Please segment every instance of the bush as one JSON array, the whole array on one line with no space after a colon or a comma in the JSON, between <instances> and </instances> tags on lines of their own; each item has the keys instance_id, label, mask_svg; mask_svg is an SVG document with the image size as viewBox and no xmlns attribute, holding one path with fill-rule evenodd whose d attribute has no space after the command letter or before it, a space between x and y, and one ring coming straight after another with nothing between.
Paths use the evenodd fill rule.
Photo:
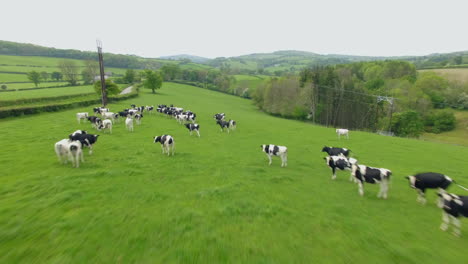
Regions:
<instances>
[{"instance_id":1,"label":"bush","mask_svg":"<svg viewBox=\"0 0 468 264\"><path fill-rule=\"evenodd\" d=\"M6 84L2 84L1 87L1 89L6 90L7 89L7 85Z\"/></svg>"},{"instance_id":2,"label":"bush","mask_svg":"<svg viewBox=\"0 0 468 264\"><path fill-rule=\"evenodd\" d=\"M408 111L404 112L396 113L393 118L392 123L392 129L395 135L403 137L418 137L422 133L424 128L424 124L422 119L419 113L414 111Z\"/></svg>"},{"instance_id":3,"label":"bush","mask_svg":"<svg viewBox=\"0 0 468 264\"><path fill-rule=\"evenodd\" d=\"M106 80L105 80L107 95L115 95L120 93L121 92L117 84L108 79ZM101 90L101 82L100 80L95 82L94 87L95 90L98 95L101 95L102 91Z\"/></svg>"},{"instance_id":4,"label":"bush","mask_svg":"<svg viewBox=\"0 0 468 264\"><path fill-rule=\"evenodd\" d=\"M427 116L424 121L424 125L426 126L426 131L429 132L435 133L439 133L452 130L455 128L456 120L455 115L450 111L437 111L439 112L434 112Z\"/></svg>"}]
</instances>

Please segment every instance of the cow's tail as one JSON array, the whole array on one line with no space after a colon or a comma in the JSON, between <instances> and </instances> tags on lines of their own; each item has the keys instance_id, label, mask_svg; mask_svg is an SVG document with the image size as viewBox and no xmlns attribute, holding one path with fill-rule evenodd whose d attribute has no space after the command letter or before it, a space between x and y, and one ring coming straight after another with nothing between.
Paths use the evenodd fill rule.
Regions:
<instances>
[{"instance_id":1,"label":"cow's tail","mask_svg":"<svg viewBox=\"0 0 468 264\"><path fill-rule=\"evenodd\" d=\"M454 182L456 185L466 191L468 191L468 188L465 187L461 185Z\"/></svg>"}]
</instances>

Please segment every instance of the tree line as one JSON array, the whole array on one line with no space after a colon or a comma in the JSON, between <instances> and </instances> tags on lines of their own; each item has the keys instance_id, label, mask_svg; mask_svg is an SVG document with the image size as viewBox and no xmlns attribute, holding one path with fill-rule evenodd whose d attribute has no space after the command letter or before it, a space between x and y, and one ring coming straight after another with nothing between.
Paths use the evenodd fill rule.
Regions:
<instances>
[{"instance_id":1,"label":"tree line","mask_svg":"<svg viewBox=\"0 0 468 264\"><path fill-rule=\"evenodd\" d=\"M455 124L455 119L452 112L438 110L451 108L468 109L468 88L466 84L451 82L433 73L418 73L414 65L404 61L378 61L374 62L362 62L342 65L308 68L301 71L299 75L293 75L273 79L258 88L253 96L255 104L261 109L271 114L289 118L307 120L327 126L374 131L391 131L400 136L419 136L424 130L436 133L453 129Z\"/></svg>"}]
</instances>

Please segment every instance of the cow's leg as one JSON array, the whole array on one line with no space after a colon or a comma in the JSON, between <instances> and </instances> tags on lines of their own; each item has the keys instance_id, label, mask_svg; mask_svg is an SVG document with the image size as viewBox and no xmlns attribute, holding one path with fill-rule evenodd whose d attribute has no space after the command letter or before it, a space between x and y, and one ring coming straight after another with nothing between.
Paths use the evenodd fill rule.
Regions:
<instances>
[{"instance_id":1,"label":"cow's leg","mask_svg":"<svg viewBox=\"0 0 468 264\"><path fill-rule=\"evenodd\" d=\"M199 138L200 136L199 130L196 130L196 131L198 135Z\"/></svg>"},{"instance_id":2,"label":"cow's leg","mask_svg":"<svg viewBox=\"0 0 468 264\"><path fill-rule=\"evenodd\" d=\"M425 194L423 190L418 189L418 195L419 193L417 201L423 204L423 205L426 204Z\"/></svg>"},{"instance_id":3,"label":"cow's leg","mask_svg":"<svg viewBox=\"0 0 468 264\"><path fill-rule=\"evenodd\" d=\"M81 148L80 153L81 161L84 162L84 157L82 149Z\"/></svg>"},{"instance_id":4,"label":"cow's leg","mask_svg":"<svg viewBox=\"0 0 468 264\"><path fill-rule=\"evenodd\" d=\"M267 156L269 159L269 165L273 164L272 163L272 160L271 155L266 154L268 155Z\"/></svg>"},{"instance_id":5,"label":"cow's leg","mask_svg":"<svg viewBox=\"0 0 468 264\"><path fill-rule=\"evenodd\" d=\"M441 227L440 225L441 230L446 231L448 228L449 223L450 225L450 220L448 215L444 210L442 213L442 222Z\"/></svg>"},{"instance_id":6,"label":"cow's leg","mask_svg":"<svg viewBox=\"0 0 468 264\"><path fill-rule=\"evenodd\" d=\"M456 217L451 215L449 216L451 219L452 224L453 222L453 235L457 236L458 238L461 234L460 228L461 226L460 220Z\"/></svg>"},{"instance_id":7,"label":"cow's leg","mask_svg":"<svg viewBox=\"0 0 468 264\"><path fill-rule=\"evenodd\" d=\"M346 136L348 140L349 138L349 133L346 133Z\"/></svg>"},{"instance_id":8,"label":"cow's leg","mask_svg":"<svg viewBox=\"0 0 468 264\"><path fill-rule=\"evenodd\" d=\"M332 180L335 180L336 178L336 168L334 167L332 167Z\"/></svg>"},{"instance_id":9,"label":"cow's leg","mask_svg":"<svg viewBox=\"0 0 468 264\"><path fill-rule=\"evenodd\" d=\"M164 150L165 150L163 145L161 145L162 150L162 154L166 153L165 152Z\"/></svg>"},{"instance_id":10,"label":"cow's leg","mask_svg":"<svg viewBox=\"0 0 468 264\"><path fill-rule=\"evenodd\" d=\"M362 196L364 195L363 184L363 182L362 181L358 181L359 194Z\"/></svg>"},{"instance_id":11,"label":"cow's leg","mask_svg":"<svg viewBox=\"0 0 468 264\"><path fill-rule=\"evenodd\" d=\"M389 184L388 180L384 180L382 183L382 187L384 187L383 191L382 195L383 193L383 198L386 199L387 199L388 194L388 190Z\"/></svg>"},{"instance_id":12,"label":"cow's leg","mask_svg":"<svg viewBox=\"0 0 468 264\"><path fill-rule=\"evenodd\" d=\"M352 173L350 173L350 177L349 180L350 182L353 181L355 182L355 179Z\"/></svg>"},{"instance_id":13,"label":"cow's leg","mask_svg":"<svg viewBox=\"0 0 468 264\"><path fill-rule=\"evenodd\" d=\"M192 130L190 130L190 134L192 137Z\"/></svg>"},{"instance_id":14,"label":"cow's leg","mask_svg":"<svg viewBox=\"0 0 468 264\"><path fill-rule=\"evenodd\" d=\"M288 166L287 165L287 153L282 154L284 155L284 167Z\"/></svg>"}]
</instances>

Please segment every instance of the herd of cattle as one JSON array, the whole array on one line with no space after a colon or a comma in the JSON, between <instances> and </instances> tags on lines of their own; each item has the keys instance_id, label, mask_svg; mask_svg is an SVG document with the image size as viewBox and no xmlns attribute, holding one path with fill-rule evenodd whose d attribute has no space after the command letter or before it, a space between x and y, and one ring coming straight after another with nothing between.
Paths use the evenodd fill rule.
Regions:
<instances>
[{"instance_id":1,"label":"herd of cattle","mask_svg":"<svg viewBox=\"0 0 468 264\"><path fill-rule=\"evenodd\" d=\"M425 193L427 189L438 189L439 207L443 208L443 221L440 229L446 231L452 222L454 229L454 234L460 236L460 216L468 217L468 196L462 196L449 193L445 190L455 181L443 174L431 172L427 172L405 177L407 178L411 187L417 190L418 194L417 201L426 204ZM332 180L336 179L336 170L347 170L351 171L349 180L357 184L359 195L364 196L364 183L379 184L380 188L377 196L384 199L388 197L389 184L392 173L389 169L371 167L366 165L358 164L358 161L350 156L351 151L345 148L324 146L322 151L329 155L323 158L332 171ZM134 119L139 126L143 117L143 112L154 114L154 106L141 106L131 105L131 108L116 113L110 112L108 108L99 107L93 109L95 116L90 116L86 113L77 113L76 118L80 124L82 119L88 120L97 131L108 131L112 134L112 125L125 117L125 125L128 131L134 132L133 124ZM79 167L79 163L84 161L83 154L83 148L88 146L90 156L92 152L92 147L97 141L99 135L89 134L83 130L78 130L69 135L67 139L63 139L55 144L55 151L60 162L65 163L70 160L74 167ZM188 129L191 135L195 131L200 138L200 125L195 123L196 114L178 107L163 105L158 105L157 112L173 118ZM261 146L262 151L266 153L271 166L273 155L281 158L281 167L287 167L287 147L269 144ZM174 155L175 149L175 140L170 134L153 137L154 144L160 142L163 154ZM236 129L236 121L232 120L225 121L225 113L218 113L213 116L222 131L228 131ZM338 137L344 136L349 139L349 129L335 129ZM459 184L462 189L468 190Z\"/></svg>"}]
</instances>

